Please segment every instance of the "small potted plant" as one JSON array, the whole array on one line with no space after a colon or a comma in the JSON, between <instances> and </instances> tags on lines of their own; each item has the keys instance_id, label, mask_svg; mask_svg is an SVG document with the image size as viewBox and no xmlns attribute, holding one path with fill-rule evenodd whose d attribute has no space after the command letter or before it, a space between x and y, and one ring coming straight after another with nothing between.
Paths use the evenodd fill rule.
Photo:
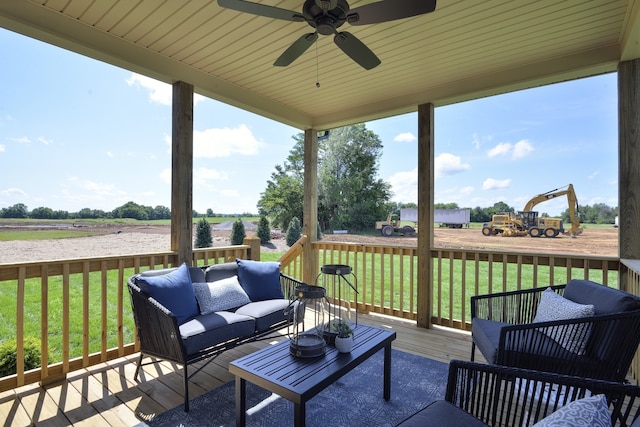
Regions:
<instances>
[{"instance_id":1,"label":"small potted plant","mask_svg":"<svg viewBox=\"0 0 640 427\"><path fill-rule=\"evenodd\" d=\"M353 340L354 332L349 323L341 319L337 319L332 322L332 329L335 330L336 335L335 342L335 346L340 353L348 353L352 350L353 344Z\"/></svg>"}]
</instances>

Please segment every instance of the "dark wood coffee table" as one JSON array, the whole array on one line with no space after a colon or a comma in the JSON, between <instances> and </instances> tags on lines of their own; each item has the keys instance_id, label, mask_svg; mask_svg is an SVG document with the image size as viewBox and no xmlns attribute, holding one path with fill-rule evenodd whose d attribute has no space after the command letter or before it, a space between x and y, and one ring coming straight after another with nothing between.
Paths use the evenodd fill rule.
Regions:
<instances>
[{"instance_id":1,"label":"dark wood coffee table","mask_svg":"<svg viewBox=\"0 0 640 427\"><path fill-rule=\"evenodd\" d=\"M352 352L343 354L338 352L333 345L328 346L325 356L314 358L297 358L289 353L289 339L275 345L260 350L231 362L229 366L229 372L235 375L236 397L236 426L246 426L246 381L253 383L294 403L294 426L305 426L305 404L311 398L384 347L384 373L383 394L384 400L389 400L391 392L391 343L396 337L395 331L363 325L358 325L355 330L355 340Z\"/></svg>"}]
</instances>

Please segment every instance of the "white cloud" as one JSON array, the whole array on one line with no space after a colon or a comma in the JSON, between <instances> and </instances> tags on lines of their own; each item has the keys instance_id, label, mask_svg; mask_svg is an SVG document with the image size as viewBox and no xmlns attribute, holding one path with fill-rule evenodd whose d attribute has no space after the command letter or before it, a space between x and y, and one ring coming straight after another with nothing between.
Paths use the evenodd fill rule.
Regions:
<instances>
[{"instance_id":1,"label":"white cloud","mask_svg":"<svg viewBox=\"0 0 640 427\"><path fill-rule=\"evenodd\" d=\"M410 132L406 132L398 135L394 138L394 142L412 142L417 140L416 136L415 136Z\"/></svg>"},{"instance_id":2,"label":"white cloud","mask_svg":"<svg viewBox=\"0 0 640 427\"><path fill-rule=\"evenodd\" d=\"M116 188L113 184L105 183L100 183L93 181L76 177L71 177L68 181L68 185L71 189L71 193L75 190L86 192L93 196L85 197L88 199L99 198L106 196L114 196L124 194L124 192Z\"/></svg>"},{"instance_id":3,"label":"white cloud","mask_svg":"<svg viewBox=\"0 0 640 427\"><path fill-rule=\"evenodd\" d=\"M229 177L227 173L219 171L215 169L201 167L194 170L193 177L195 187L203 187L216 188L210 183L217 181L225 181L229 179Z\"/></svg>"},{"instance_id":4,"label":"white cloud","mask_svg":"<svg viewBox=\"0 0 640 427\"><path fill-rule=\"evenodd\" d=\"M525 157L535 150L534 149L530 141L526 140L521 140L515 144L512 155L512 159L517 159Z\"/></svg>"},{"instance_id":5,"label":"white cloud","mask_svg":"<svg viewBox=\"0 0 640 427\"><path fill-rule=\"evenodd\" d=\"M246 125L243 124L236 128L213 128L202 131L194 131L194 158L203 158L228 157L235 154L246 155L257 155L263 143L257 139Z\"/></svg>"},{"instance_id":6,"label":"white cloud","mask_svg":"<svg viewBox=\"0 0 640 427\"><path fill-rule=\"evenodd\" d=\"M10 189L2 190L0 192L0 196L10 198L18 198L22 199L27 197L27 194L22 190L18 188L8 188Z\"/></svg>"},{"instance_id":7,"label":"white cloud","mask_svg":"<svg viewBox=\"0 0 640 427\"><path fill-rule=\"evenodd\" d=\"M11 138L12 141L20 143L31 143L31 141L28 137L24 136L23 137L15 138Z\"/></svg>"},{"instance_id":8,"label":"white cloud","mask_svg":"<svg viewBox=\"0 0 640 427\"><path fill-rule=\"evenodd\" d=\"M127 84L132 87L141 87L147 90L149 94L149 99L151 102L169 106L172 105L172 86L168 84L133 72L130 77L126 81ZM205 99L200 95L194 94L194 105Z\"/></svg>"},{"instance_id":9,"label":"white cloud","mask_svg":"<svg viewBox=\"0 0 640 427\"><path fill-rule=\"evenodd\" d=\"M391 185L391 190L393 194L392 200L399 202L412 202L417 203L417 168L409 171L401 171L391 176L388 181Z\"/></svg>"},{"instance_id":10,"label":"white cloud","mask_svg":"<svg viewBox=\"0 0 640 427\"><path fill-rule=\"evenodd\" d=\"M596 171L594 172L590 175L588 177L589 180L591 180L595 178L599 175L599 171Z\"/></svg>"},{"instance_id":11,"label":"white cloud","mask_svg":"<svg viewBox=\"0 0 640 427\"><path fill-rule=\"evenodd\" d=\"M514 144L506 142L500 143L498 144L487 152L488 157L491 158L499 156L505 156L510 155L513 160L525 157L535 150L532 144L529 140L522 140Z\"/></svg>"},{"instance_id":12,"label":"white cloud","mask_svg":"<svg viewBox=\"0 0 640 427\"><path fill-rule=\"evenodd\" d=\"M482 189L485 190L491 190L507 188L510 184L510 179L498 180L492 178L488 178L483 182Z\"/></svg>"},{"instance_id":13,"label":"white cloud","mask_svg":"<svg viewBox=\"0 0 640 427\"><path fill-rule=\"evenodd\" d=\"M112 158L114 157L113 153L111 151L107 151L106 155L108 156L106 157Z\"/></svg>"},{"instance_id":14,"label":"white cloud","mask_svg":"<svg viewBox=\"0 0 640 427\"><path fill-rule=\"evenodd\" d=\"M498 156L502 156L507 154L511 151L512 147L513 146L509 143L500 143L488 151L488 157L492 158Z\"/></svg>"},{"instance_id":15,"label":"white cloud","mask_svg":"<svg viewBox=\"0 0 640 427\"><path fill-rule=\"evenodd\" d=\"M171 168L166 168L160 173L160 177L163 182L167 184L171 184Z\"/></svg>"},{"instance_id":16,"label":"white cloud","mask_svg":"<svg viewBox=\"0 0 640 427\"><path fill-rule=\"evenodd\" d=\"M37 141L45 145L49 145L53 143L53 141L45 138L43 137L39 137L38 136Z\"/></svg>"},{"instance_id":17,"label":"white cloud","mask_svg":"<svg viewBox=\"0 0 640 427\"><path fill-rule=\"evenodd\" d=\"M6 150L6 146L1 144L0 145L0 152L5 152Z\"/></svg>"},{"instance_id":18,"label":"white cloud","mask_svg":"<svg viewBox=\"0 0 640 427\"><path fill-rule=\"evenodd\" d=\"M434 159L435 178L453 175L470 169L470 164L462 162L460 157L449 153L442 153Z\"/></svg>"}]
</instances>

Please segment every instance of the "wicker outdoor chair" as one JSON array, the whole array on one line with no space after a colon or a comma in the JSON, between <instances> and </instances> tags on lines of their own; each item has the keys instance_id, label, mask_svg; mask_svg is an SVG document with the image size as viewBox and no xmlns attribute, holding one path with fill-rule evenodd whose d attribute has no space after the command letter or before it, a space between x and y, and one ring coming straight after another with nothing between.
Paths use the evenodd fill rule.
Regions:
<instances>
[{"instance_id":1,"label":"wicker outdoor chair","mask_svg":"<svg viewBox=\"0 0 640 427\"><path fill-rule=\"evenodd\" d=\"M446 426L528 426L540 421L549 416L558 417L560 413L552 414L573 401L573 408L566 408L568 418L574 422L576 412L585 414L585 408L588 404L584 401L575 402L583 398L604 394L612 426L637 426L640 422L640 387L628 384L501 366L454 360L450 364L445 399L434 402L402 422L398 426L407 427L431 425ZM547 420L551 425L561 425ZM607 408L599 408L605 412L605 418Z\"/></svg>"},{"instance_id":2,"label":"wicker outdoor chair","mask_svg":"<svg viewBox=\"0 0 640 427\"><path fill-rule=\"evenodd\" d=\"M541 288L499 293L471 297L472 333L473 339L471 357L473 362L476 346L489 363L613 381L624 381L640 341L640 298L625 292L585 280L573 280L566 285L550 287L556 294L565 296L561 300L582 305L592 305L593 314L585 317L560 320L534 322L545 288Z\"/></svg>"}]
</instances>

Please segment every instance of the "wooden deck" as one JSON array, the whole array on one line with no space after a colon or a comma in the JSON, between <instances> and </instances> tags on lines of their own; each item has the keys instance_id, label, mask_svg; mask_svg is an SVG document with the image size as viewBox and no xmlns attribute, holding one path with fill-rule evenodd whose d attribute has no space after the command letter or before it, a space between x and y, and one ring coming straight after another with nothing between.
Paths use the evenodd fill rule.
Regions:
<instances>
[{"instance_id":1,"label":"wooden deck","mask_svg":"<svg viewBox=\"0 0 640 427\"><path fill-rule=\"evenodd\" d=\"M0 394L0 416L6 426L25 426L32 425L55 426L132 426L183 403L182 369L176 371L174 365L167 363L154 364L145 366L139 383L132 381L137 354L85 370L72 372L64 382L43 387L35 385L26 386ZM396 330L398 339L392 344L394 348L446 362L452 359L469 360L471 344L470 333L442 328L427 330L415 327L413 323L395 318L373 315L359 315L359 322ZM233 376L227 370L230 361L268 345L269 341L248 344L222 354L190 380L190 398L194 397L232 380Z\"/></svg>"}]
</instances>

